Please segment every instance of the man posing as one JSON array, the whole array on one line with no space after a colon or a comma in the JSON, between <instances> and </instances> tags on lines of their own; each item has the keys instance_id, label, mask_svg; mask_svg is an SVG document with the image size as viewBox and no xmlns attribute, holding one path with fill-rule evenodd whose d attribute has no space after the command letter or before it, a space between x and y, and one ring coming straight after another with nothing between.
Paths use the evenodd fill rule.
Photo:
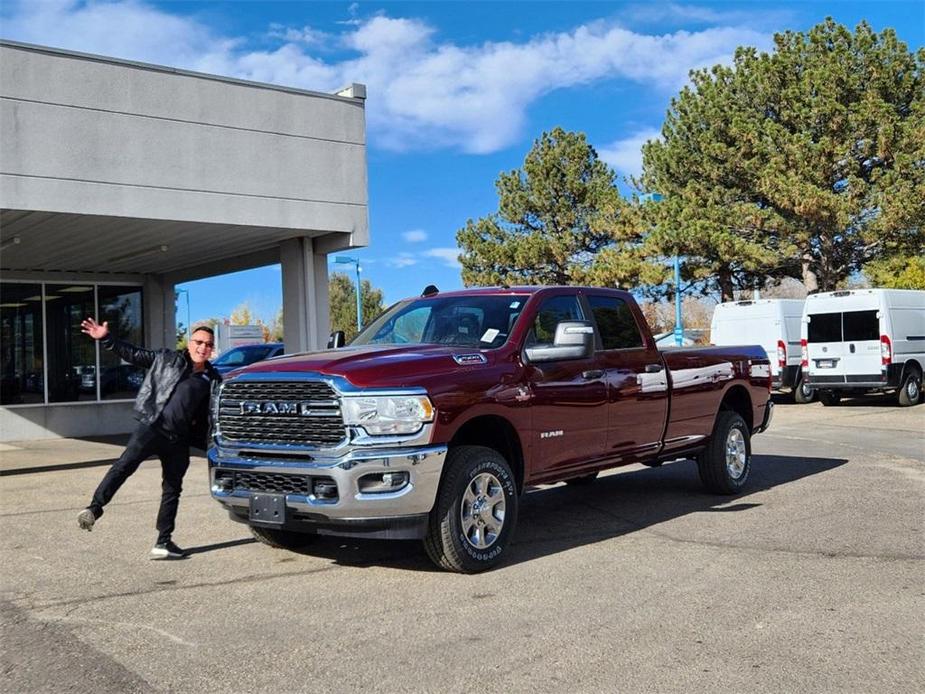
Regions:
<instances>
[{"instance_id":1,"label":"man posing","mask_svg":"<svg viewBox=\"0 0 925 694\"><path fill-rule=\"evenodd\" d=\"M135 416L139 421L121 457L114 463L97 488L89 506L78 514L78 527L89 531L103 513L103 508L145 459L157 454L162 464L162 496L156 524L158 538L150 554L152 559L178 559L187 556L186 552L172 542L172 538L183 479L190 462L190 442L204 447L208 426L208 409L211 384L221 378L208 361L214 346L214 333L210 327L198 327L193 332L187 350L148 350L113 338L106 322L99 324L91 317L82 322L82 331L129 363L148 369L134 405Z\"/></svg>"}]
</instances>

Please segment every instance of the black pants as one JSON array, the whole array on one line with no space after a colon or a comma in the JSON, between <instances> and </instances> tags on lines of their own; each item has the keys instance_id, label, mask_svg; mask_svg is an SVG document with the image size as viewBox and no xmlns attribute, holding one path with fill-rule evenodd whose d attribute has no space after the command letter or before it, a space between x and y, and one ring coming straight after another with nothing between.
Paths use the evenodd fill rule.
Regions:
<instances>
[{"instance_id":1,"label":"black pants","mask_svg":"<svg viewBox=\"0 0 925 694\"><path fill-rule=\"evenodd\" d=\"M123 454L112 466L96 489L89 507L97 518L102 515L104 506L110 501L121 486L137 469L142 461L156 454L162 465L162 495L156 526L158 533L158 544L170 541L175 525L175 520L182 488L182 481L190 463L189 443L185 441L172 441L152 427L139 423L132 435Z\"/></svg>"}]
</instances>

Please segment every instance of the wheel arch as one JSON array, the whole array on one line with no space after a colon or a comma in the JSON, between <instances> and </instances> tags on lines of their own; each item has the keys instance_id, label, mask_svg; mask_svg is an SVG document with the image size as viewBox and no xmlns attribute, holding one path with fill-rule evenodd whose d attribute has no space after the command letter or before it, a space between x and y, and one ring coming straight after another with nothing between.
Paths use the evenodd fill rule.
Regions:
<instances>
[{"instance_id":1,"label":"wheel arch","mask_svg":"<svg viewBox=\"0 0 925 694\"><path fill-rule=\"evenodd\" d=\"M724 394L717 413L722 410L733 411L740 415L748 427L750 432L754 430L756 426L753 405L751 397L746 387L739 384L735 384L728 388Z\"/></svg>"},{"instance_id":2,"label":"wheel arch","mask_svg":"<svg viewBox=\"0 0 925 694\"><path fill-rule=\"evenodd\" d=\"M506 419L498 415L479 415L465 422L455 433L449 443L450 449L455 446L470 445L486 446L495 450L506 459L514 474L518 492L523 490L525 475L524 454L520 437L515 427Z\"/></svg>"}]
</instances>

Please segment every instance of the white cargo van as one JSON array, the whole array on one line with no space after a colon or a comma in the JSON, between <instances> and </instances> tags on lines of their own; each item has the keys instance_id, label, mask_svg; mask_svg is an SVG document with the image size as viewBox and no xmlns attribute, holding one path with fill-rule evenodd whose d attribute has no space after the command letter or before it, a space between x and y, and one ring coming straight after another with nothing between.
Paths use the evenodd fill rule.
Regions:
<instances>
[{"instance_id":1,"label":"white cargo van","mask_svg":"<svg viewBox=\"0 0 925 694\"><path fill-rule=\"evenodd\" d=\"M792 393L795 400L802 403L812 401L814 394L812 389L802 382L801 371L800 327L804 304L803 300L781 299L758 299L723 303L715 307L711 323L711 344L724 345L759 344L766 350L771 363L772 386L774 390Z\"/></svg>"},{"instance_id":2,"label":"white cargo van","mask_svg":"<svg viewBox=\"0 0 925 694\"><path fill-rule=\"evenodd\" d=\"M830 292L810 295L805 302L801 336L802 352L802 366L807 383L816 388L824 405L836 405L843 395L895 391L900 406L916 405L921 399L922 377L925 360L925 291L882 289L862 289Z\"/></svg>"}]
</instances>

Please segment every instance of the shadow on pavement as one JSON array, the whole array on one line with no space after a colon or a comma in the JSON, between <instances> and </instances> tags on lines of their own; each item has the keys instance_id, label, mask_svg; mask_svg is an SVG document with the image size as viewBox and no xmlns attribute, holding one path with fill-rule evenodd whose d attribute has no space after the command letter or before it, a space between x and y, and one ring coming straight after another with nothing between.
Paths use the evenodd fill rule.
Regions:
<instances>
[{"instance_id":1,"label":"shadow on pavement","mask_svg":"<svg viewBox=\"0 0 925 694\"><path fill-rule=\"evenodd\" d=\"M241 538L243 539L234 540L194 547L188 547L186 550L189 555L199 554L213 551L235 547L243 545L252 544L258 542L253 538Z\"/></svg>"},{"instance_id":2,"label":"shadow on pavement","mask_svg":"<svg viewBox=\"0 0 925 694\"><path fill-rule=\"evenodd\" d=\"M516 533L502 567L561 552L623 535L693 513L727 513L746 512L762 504L744 501L729 503L737 498L708 494L703 490L693 461L684 461L659 467L614 474L598 479L592 485L577 487L563 484L531 491L522 496ZM328 559L340 565L356 567L383 566L407 570L440 571L428 560L419 541L389 541L321 537L298 553ZM770 455L755 455L750 479L744 499L751 494L834 469L849 461L841 458L817 458Z\"/></svg>"}]
</instances>

